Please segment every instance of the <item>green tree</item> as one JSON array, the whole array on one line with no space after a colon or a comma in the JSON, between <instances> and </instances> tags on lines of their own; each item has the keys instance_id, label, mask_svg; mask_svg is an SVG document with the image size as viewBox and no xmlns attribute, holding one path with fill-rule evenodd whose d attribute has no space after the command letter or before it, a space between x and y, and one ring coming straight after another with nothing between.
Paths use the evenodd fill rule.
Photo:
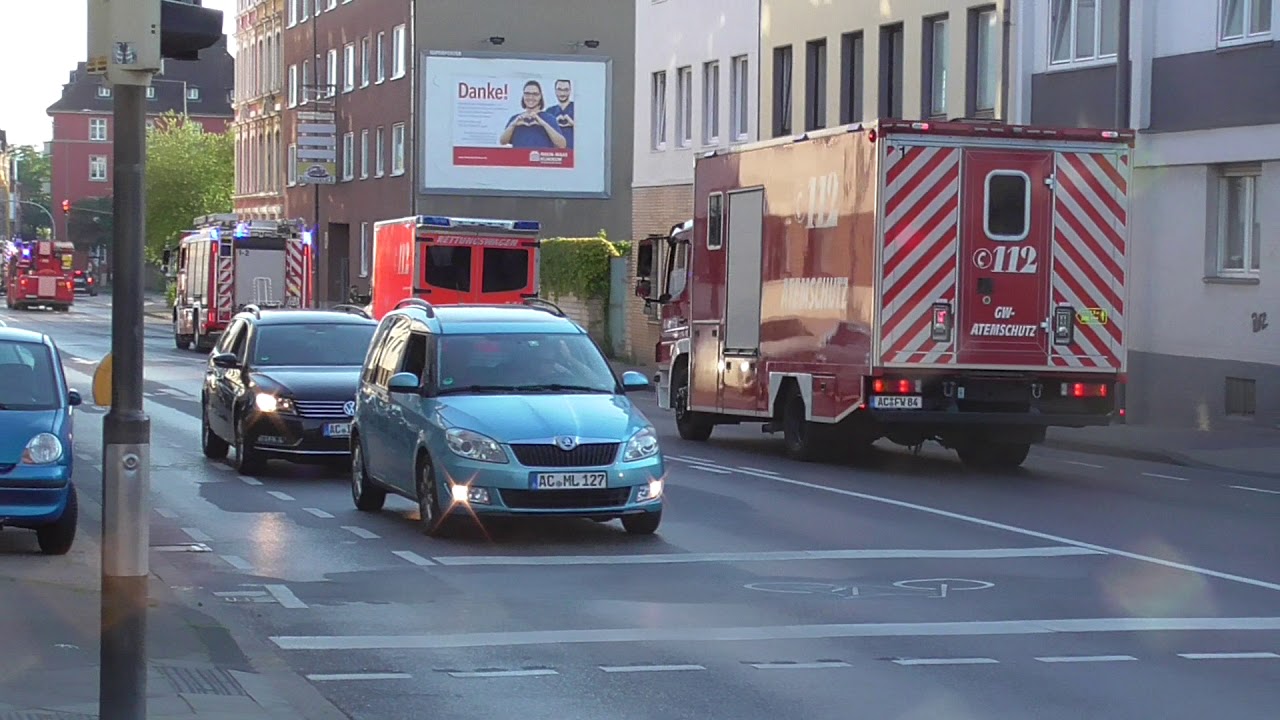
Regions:
<instances>
[{"instance_id":1,"label":"green tree","mask_svg":"<svg viewBox=\"0 0 1280 720\"><path fill-rule=\"evenodd\" d=\"M148 132L146 179L146 247L149 258L157 263L165 247L172 247L198 216L215 213L230 213L233 207L234 173L234 141L231 133L219 134L205 132L200 124L171 112L157 119L154 128Z\"/></svg>"},{"instance_id":2,"label":"green tree","mask_svg":"<svg viewBox=\"0 0 1280 720\"><path fill-rule=\"evenodd\" d=\"M73 203L68 220L68 239L74 243L81 249L88 250L101 245L108 245L112 242L113 222L113 202L111 196L82 199Z\"/></svg>"},{"instance_id":3,"label":"green tree","mask_svg":"<svg viewBox=\"0 0 1280 720\"><path fill-rule=\"evenodd\" d=\"M47 189L50 183L51 167L51 158L41 150L33 146L20 146L14 149L17 162L17 179L20 186L20 199L37 204L52 212L60 212L60 208L55 211L51 203ZM49 236L52 231L48 215L28 204L23 204L20 211L22 221L17 233L22 237L29 239Z\"/></svg>"}]
</instances>

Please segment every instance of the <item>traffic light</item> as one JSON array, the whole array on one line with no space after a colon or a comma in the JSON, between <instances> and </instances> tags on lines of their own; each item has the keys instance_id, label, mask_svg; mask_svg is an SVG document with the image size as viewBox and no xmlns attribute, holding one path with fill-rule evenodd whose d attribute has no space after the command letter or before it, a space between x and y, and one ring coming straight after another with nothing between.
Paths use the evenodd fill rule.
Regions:
<instances>
[{"instance_id":1,"label":"traffic light","mask_svg":"<svg viewBox=\"0 0 1280 720\"><path fill-rule=\"evenodd\" d=\"M161 0L160 15L160 57L182 61L198 61L199 51L211 47L223 37L223 11L202 7L202 0Z\"/></svg>"},{"instance_id":2,"label":"traffic light","mask_svg":"<svg viewBox=\"0 0 1280 720\"><path fill-rule=\"evenodd\" d=\"M64 199L61 204L64 213L69 213L71 209L71 201L68 199Z\"/></svg>"}]
</instances>

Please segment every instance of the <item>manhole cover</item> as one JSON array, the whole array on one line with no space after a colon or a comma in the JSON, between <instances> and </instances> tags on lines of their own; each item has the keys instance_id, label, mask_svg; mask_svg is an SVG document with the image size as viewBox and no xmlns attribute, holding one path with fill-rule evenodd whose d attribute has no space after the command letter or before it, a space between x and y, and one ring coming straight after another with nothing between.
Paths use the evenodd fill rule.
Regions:
<instances>
[{"instance_id":1,"label":"manhole cover","mask_svg":"<svg viewBox=\"0 0 1280 720\"><path fill-rule=\"evenodd\" d=\"M247 692L241 687L236 679L228 672L219 668L197 669L168 666L158 666L157 671L167 679L178 693L230 696L248 696Z\"/></svg>"}]
</instances>

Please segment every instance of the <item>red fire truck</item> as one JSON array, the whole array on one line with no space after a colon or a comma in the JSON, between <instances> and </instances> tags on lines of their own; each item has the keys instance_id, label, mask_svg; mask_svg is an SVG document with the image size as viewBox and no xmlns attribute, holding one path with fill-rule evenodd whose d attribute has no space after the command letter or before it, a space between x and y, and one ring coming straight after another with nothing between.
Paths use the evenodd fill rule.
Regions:
<instances>
[{"instance_id":1,"label":"red fire truck","mask_svg":"<svg viewBox=\"0 0 1280 720\"><path fill-rule=\"evenodd\" d=\"M311 303L312 238L310 233L287 221L240 221L231 213L195 218L196 229L182 238L176 252L176 267L173 251L165 250L163 264L177 283L172 318L176 348L186 349L194 345L197 351L207 351L212 347L235 313L248 304L255 304L261 308L278 307L308 307Z\"/></svg>"},{"instance_id":2,"label":"red fire truck","mask_svg":"<svg viewBox=\"0 0 1280 720\"><path fill-rule=\"evenodd\" d=\"M435 216L418 216L376 222L374 231L370 313L378 320L406 297L418 297L435 304L484 303L519 303L538 294L538 255L540 226L539 222Z\"/></svg>"},{"instance_id":3,"label":"red fire truck","mask_svg":"<svg viewBox=\"0 0 1280 720\"><path fill-rule=\"evenodd\" d=\"M14 241L5 260L5 277L6 307L25 311L28 307L45 306L65 313L74 304L74 289L71 274L74 246L71 242L51 241Z\"/></svg>"},{"instance_id":4,"label":"red fire truck","mask_svg":"<svg viewBox=\"0 0 1280 720\"><path fill-rule=\"evenodd\" d=\"M1050 426L1078 427L1110 424L1122 411L1115 394L1126 374L1127 197L1134 135L1126 131L1045 128L965 121L930 123L885 120L756 143L698 158L695 171L695 218L672 231L660 270L662 334L656 350L659 405L674 410L682 438L705 441L716 424L763 423L765 433L782 431L788 455L807 461L839 451L855 453L881 437L912 448L930 439L956 451L966 466L1017 468Z\"/></svg>"}]
</instances>

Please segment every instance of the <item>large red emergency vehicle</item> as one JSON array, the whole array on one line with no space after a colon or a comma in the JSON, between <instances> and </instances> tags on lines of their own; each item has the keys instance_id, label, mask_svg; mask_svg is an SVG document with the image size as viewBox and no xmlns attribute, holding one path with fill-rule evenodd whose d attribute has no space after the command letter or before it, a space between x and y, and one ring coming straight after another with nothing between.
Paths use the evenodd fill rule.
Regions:
<instances>
[{"instance_id":1,"label":"large red emergency vehicle","mask_svg":"<svg viewBox=\"0 0 1280 720\"><path fill-rule=\"evenodd\" d=\"M236 312L251 303L261 307L309 307L311 302L312 239L310 233L287 221L240 221L231 213L199 217L195 221L196 229L181 239L175 259L171 250L164 252L164 266L172 269L176 290L172 318L176 348L186 349L194 345L198 351L207 351L213 346Z\"/></svg>"},{"instance_id":2,"label":"large red emergency vehicle","mask_svg":"<svg viewBox=\"0 0 1280 720\"><path fill-rule=\"evenodd\" d=\"M23 310L29 307L41 306L50 307L58 311L68 311L74 302L74 290L71 269L75 245L69 242L53 241L13 241L4 262L6 307Z\"/></svg>"},{"instance_id":3,"label":"large red emergency vehicle","mask_svg":"<svg viewBox=\"0 0 1280 720\"><path fill-rule=\"evenodd\" d=\"M483 303L519 303L538 294L538 258L540 222L432 216L416 216L376 222L374 231L371 315L378 320L405 298L417 297L435 304Z\"/></svg>"},{"instance_id":4,"label":"large red emergency vehicle","mask_svg":"<svg viewBox=\"0 0 1280 720\"><path fill-rule=\"evenodd\" d=\"M789 456L804 459L865 448L880 437L913 448L931 439L957 451L964 464L990 468L1017 467L1050 426L1108 425L1121 410L1115 395L1126 374L1127 197L1134 135L1125 131L1043 128L983 122L880 121L750 144L698 158L695 171L695 218L672 231L660 270L662 334L656 350L659 405L674 410L682 438L705 441L717 423L761 422L766 432L782 431Z\"/></svg>"}]
</instances>

